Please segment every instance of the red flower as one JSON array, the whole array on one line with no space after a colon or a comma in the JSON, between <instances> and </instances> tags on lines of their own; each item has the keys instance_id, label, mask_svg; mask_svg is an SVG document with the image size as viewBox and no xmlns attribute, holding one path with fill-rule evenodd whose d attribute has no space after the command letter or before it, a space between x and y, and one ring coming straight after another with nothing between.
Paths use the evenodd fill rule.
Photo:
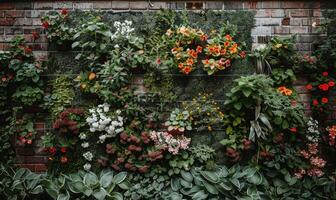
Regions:
<instances>
[{"instance_id":1,"label":"red flower","mask_svg":"<svg viewBox=\"0 0 336 200\"><path fill-rule=\"evenodd\" d=\"M32 53L32 49L29 47L25 47L24 50L25 54L31 54Z\"/></svg>"},{"instance_id":2,"label":"red flower","mask_svg":"<svg viewBox=\"0 0 336 200\"><path fill-rule=\"evenodd\" d=\"M156 61L157 66L158 65L161 64L161 61L159 56Z\"/></svg>"},{"instance_id":3,"label":"red flower","mask_svg":"<svg viewBox=\"0 0 336 200\"><path fill-rule=\"evenodd\" d=\"M61 151L62 153L66 153L67 151L67 147L61 147Z\"/></svg>"},{"instance_id":4,"label":"red flower","mask_svg":"<svg viewBox=\"0 0 336 200\"><path fill-rule=\"evenodd\" d=\"M39 38L39 33L35 31L33 31L32 34L33 39L35 40Z\"/></svg>"},{"instance_id":5,"label":"red flower","mask_svg":"<svg viewBox=\"0 0 336 200\"><path fill-rule=\"evenodd\" d=\"M326 72L326 71L321 74L324 76L328 76L329 75L328 72Z\"/></svg>"},{"instance_id":6,"label":"red flower","mask_svg":"<svg viewBox=\"0 0 336 200\"><path fill-rule=\"evenodd\" d=\"M323 103L328 103L328 98L324 97L321 99L322 104Z\"/></svg>"},{"instance_id":7,"label":"red flower","mask_svg":"<svg viewBox=\"0 0 336 200\"><path fill-rule=\"evenodd\" d=\"M68 10L64 8L61 10L61 14L63 15L67 15L68 14Z\"/></svg>"},{"instance_id":8,"label":"red flower","mask_svg":"<svg viewBox=\"0 0 336 200\"><path fill-rule=\"evenodd\" d=\"M319 104L318 100L314 99L313 101L313 105L316 106Z\"/></svg>"},{"instance_id":9,"label":"red flower","mask_svg":"<svg viewBox=\"0 0 336 200\"><path fill-rule=\"evenodd\" d=\"M185 74L189 74L191 71L191 67L190 66L186 66L183 70L183 71Z\"/></svg>"},{"instance_id":10,"label":"red flower","mask_svg":"<svg viewBox=\"0 0 336 200\"><path fill-rule=\"evenodd\" d=\"M56 148L54 147L50 147L49 149L49 153L53 155L56 153Z\"/></svg>"},{"instance_id":11,"label":"red flower","mask_svg":"<svg viewBox=\"0 0 336 200\"><path fill-rule=\"evenodd\" d=\"M68 158L64 156L62 156L60 162L63 163L67 163L68 162Z\"/></svg>"},{"instance_id":12,"label":"red flower","mask_svg":"<svg viewBox=\"0 0 336 200\"><path fill-rule=\"evenodd\" d=\"M306 85L306 89L309 90L311 90L313 88L311 84L307 84L309 85Z\"/></svg>"},{"instance_id":13,"label":"red flower","mask_svg":"<svg viewBox=\"0 0 336 200\"><path fill-rule=\"evenodd\" d=\"M246 56L246 52L245 51L241 51L243 52L239 53L239 55L241 58L245 58Z\"/></svg>"},{"instance_id":14,"label":"red flower","mask_svg":"<svg viewBox=\"0 0 336 200\"><path fill-rule=\"evenodd\" d=\"M49 25L48 21L44 21L42 24L42 26L46 29L50 28L49 27Z\"/></svg>"},{"instance_id":15,"label":"red flower","mask_svg":"<svg viewBox=\"0 0 336 200\"><path fill-rule=\"evenodd\" d=\"M331 87L335 86L335 82L333 81L329 81L328 85Z\"/></svg>"},{"instance_id":16,"label":"red flower","mask_svg":"<svg viewBox=\"0 0 336 200\"><path fill-rule=\"evenodd\" d=\"M320 87L318 88L324 91L328 91L329 89L329 85L325 83L321 84L317 87Z\"/></svg>"},{"instance_id":17,"label":"red flower","mask_svg":"<svg viewBox=\"0 0 336 200\"><path fill-rule=\"evenodd\" d=\"M291 129L290 127L290 131L294 133L298 132L297 131L297 128L296 127L292 127Z\"/></svg>"}]
</instances>

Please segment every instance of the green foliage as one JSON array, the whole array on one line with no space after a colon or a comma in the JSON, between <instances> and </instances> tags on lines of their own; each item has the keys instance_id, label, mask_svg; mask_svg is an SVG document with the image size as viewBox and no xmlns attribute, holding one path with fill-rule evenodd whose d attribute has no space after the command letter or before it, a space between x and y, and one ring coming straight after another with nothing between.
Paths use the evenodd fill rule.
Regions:
<instances>
[{"instance_id":1,"label":"green foliage","mask_svg":"<svg viewBox=\"0 0 336 200\"><path fill-rule=\"evenodd\" d=\"M34 87L23 85L19 87L18 87L14 94L12 96L15 101L20 102L24 105L29 106L30 106L39 101L43 98L43 91L38 87Z\"/></svg>"},{"instance_id":2,"label":"green foliage","mask_svg":"<svg viewBox=\"0 0 336 200\"><path fill-rule=\"evenodd\" d=\"M192 130L191 121L191 117L188 111L181 111L181 110L177 108L171 112L170 115L169 119L165 124L167 127L168 125L168 131L173 131L175 130L181 132L188 131Z\"/></svg>"},{"instance_id":3,"label":"green foliage","mask_svg":"<svg viewBox=\"0 0 336 200\"><path fill-rule=\"evenodd\" d=\"M70 80L67 76L60 76L50 82L52 89L51 93L46 95L44 98L44 107L48 108L50 110L52 118L56 118L58 114L65 110L67 107L71 106L75 96L74 90L72 88L72 84Z\"/></svg>"}]
</instances>

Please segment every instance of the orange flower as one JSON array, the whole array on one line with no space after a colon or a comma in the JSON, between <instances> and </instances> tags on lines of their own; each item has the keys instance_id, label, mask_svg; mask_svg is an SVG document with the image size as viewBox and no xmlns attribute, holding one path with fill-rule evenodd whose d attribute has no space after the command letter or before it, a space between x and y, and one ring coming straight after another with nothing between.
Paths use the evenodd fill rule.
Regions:
<instances>
[{"instance_id":1,"label":"orange flower","mask_svg":"<svg viewBox=\"0 0 336 200\"><path fill-rule=\"evenodd\" d=\"M222 54L220 55L225 55L227 53L226 49L222 49L220 53Z\"/></svg>"},{"instance_id":2,"label":"orange flower","mask_svg":"<svg viewBox=\"0 0 336 200\"><path fill-rule=\"evenodd\" d=\"M193 50L188 50L187 52L190 57L191 55L191 57L196 59L197 57L197 52L196 51L192 49Z\"/></svg>"},{"instance_id":3,"label":"orange flower","mask_svg":"<svg viewBox=\"0 0 336 200\"><path fill-rule=\"evenodd\" d=\"M188 65L193 65L194 64L194 60L190 58L188 58L186 62L187 62Z\"/></svg>"},{"instance_id":4,"label":"orange flower","mask_svg":"<svg viewBox=\"0 0 336 200\"><path fill-rule=\"evenodd\" d=\"M224 42L224 47L227 47L231 44L229 42Z\"/></svg>"},{"instance_id":5,"label":"orange flower","mask_svg":"<svg viewBox=\"0 0 336 200\"><path fill-rule=\"evenodd\" d=\"M289 89L284 86L282 86L278 88L278 91L283 94L287 96L290 96L291 95L293 91Z\"/></svg>"},{"instance_id":6,"label":"orange flower","mask_svg":"<svg viewBox=\"0 0 336 200\"><path fill-rule=\"evenodd\" d=\"M207 65L210 64L209 60L207 59L205 60L203 60L203 64Z\"/></svg>"},{"instance_id":7,"label":"orange flower","mask_svg":"<svg viewBox=\"0 0 336 200\"><path fill-rule=\"evenodd\" d=\"M184 65L182 64L184 63L179 63L178 66L179 69L182 69Z\"/></svg>"},{"instance_id":8,"label":"orange flower","mask_svg":"<svg viewBox=\"0 0 336 200\"><path fill-rule=\"evenodd\" d=\"M189 74L191 71L191 67L190 66L186 66L183 70L183 71L185 74Z\"/></svg>"},{"instance_id":9,"label":"orange flower","mask_svg":"<svg viewBox=\"0 0 336 200\"><path fill-rule=\"evenodd\" d=\"M225 37L227 41L232 41L232 38L228 33Z\"/></svg>"},{"instance_id":10,"label":"orange flower","mask_svg":"<svg viewBox=\"0 0 336 200\"><path fill-rule=\"evenodd\" d=\"M201 46L197 46L196 51L197 53L201 53L202 51L202 47Z\"/></svg>"},{"instance_id":11,"label":"orange flower","mask_svg":"<svg viewBox=\"0 0 336 200\"><path fill-rule=\"evenodd\" d=\"M204 41L208 39L208 36L205 34L201 36L201 40Z\"/></svg>"}]
</instances>

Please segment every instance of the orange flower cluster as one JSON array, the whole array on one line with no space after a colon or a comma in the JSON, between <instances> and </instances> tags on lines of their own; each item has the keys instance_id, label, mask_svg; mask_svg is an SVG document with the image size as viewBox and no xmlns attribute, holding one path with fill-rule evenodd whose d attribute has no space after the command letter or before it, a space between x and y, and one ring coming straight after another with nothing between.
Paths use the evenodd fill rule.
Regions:
<instances>
[{"instance_id":1,"label":"orange flower cluster","mask_svg":"<svg viewBox=\"0 0 336 200\"><path fill-rule=\"evenodd\" d=\"M199 44L204 41L208 38L206 34L205 34L200 30L189 28L183 26L176 30L175 32L171 30L172 29L167 30L166 34L169 38L175 36L177 40L174 45L174 46L171 50L171 51L174 56L176 63L177 61L177 66L180 71L185 74L188 74L194 69L197 62L198 56L203 50L202 46L196 44Z\"/></svg>"},{"instance_id":2,"label":"orange flower cluster","mask_svg":"<svg viewBox=\"0 0 336 200\"><path fill-rule=\"evenodd\" d=\"M293 92L293 91L289 89L284 86L282 86L278 88L278 91L282 94L287 95L285 96L290 96Z\"/></svg>"},{"instance_id":3,"label":"orange flower cluster","mask_svg":"<svg viewBox=\"0 0 336 200\"><path fill-rule=\"evenodd\" d=\"M205 50L205 54L207 57L207 59L201 61L204 65L204 69L208 72L209 76L219 70L222 70L230 66L233 59L236 59L239 55L242 59L246 56L245 52L240 50L237 43L233 41L233 39L231 35L227 34L224 38L224 42L222 44L217 42L214 42L206 46Z\"/></svg>"}]
</instances>

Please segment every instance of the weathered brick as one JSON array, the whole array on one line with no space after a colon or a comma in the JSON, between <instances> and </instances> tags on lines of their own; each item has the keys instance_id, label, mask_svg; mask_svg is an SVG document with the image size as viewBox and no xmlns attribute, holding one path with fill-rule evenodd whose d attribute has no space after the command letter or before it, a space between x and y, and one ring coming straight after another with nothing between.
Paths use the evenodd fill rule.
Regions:
<instances>
[{"instance_id":1,"label":"weathered brick","mask_svg":"<svg viewBox=\"0 0 336 200\"><path fill-rule=\"evenodd\" d=\"M274 17L285 17L285 11L282 9L272 9L271 12L271 16Z\"/></svg>"},{"instance_id":2,"label":"weathered brick","mask_svg":"<svg viewBox=\"0 0 336 200\"><path fill-rule=\"evenodd\" d=\"M304 2L296 1L285 1L287 2L283 2L283 8L303 8L304 6Z\"/></svg>"},{"instance_id":3,"label":"weathered brick","mask_svg":"<svg viewBox=\"0 0 336 200\"><path fill-rule=\"evenodd\" d=\"M166 9L167 7L167 3L165 2L151 2L149 9L153 10L162 9Z\"/></svg>"},{"instance_id":4,"label":"weathered brick","mask_svg":"<svg viewBox=\"0 0 336 200\"><path fill-rule=\"evenodd\" d=\"M93 8L93 3L83 2L75 2L74 4L73 2L73 7L74 9L85 10L89 10Z\"/></svg>"},{"instance_id":5,"label":"weathered brick","mask_svg":"<svg viewBox=\"0 0 336 200\"><path fill-rule=\"evenodd\" d=\"M14 9L14 3L0 3L0 10L9 10Z\"/></svg>"},{"instance_id":6,"label":"weathered brick","mask_svg":"<svg viewBox=\"0 0 336 200\"><path fill-rule=\"evenodd\" d=\"M271 35L272 31L272 27L254 27L251 32L251 35L254 36L258 36Z\"/></svg>"},{"instance_id":7,"label":"weathered brick","mask_svg":"<svg viewBox=\"0 0 336 200\"><path fill-rule=\"evenodd\" d=\"M31 2L19 2L15 3L15 9L18 10L29 10L33 8L33 3Z\"/></svg>"},{"instance_id":8,"label":"weathered brick","mask_svg":"<svg viewBox=\"0 0 336 200\"><path fill-rule=\"evenodd\" d=\"M4 28L0 28L0 34L4 34Z\"/></svg>"},{"instance_id":9,"label":"weathered brick","mask_svg":"<svg viewBox=\"0 0 336 200\"><path fill-rule=\"evenodd\" d=\"M21 26L25 26L29 25L28 26L32 25L32 21L33 22L31 18L16 18L14 24L15 25Z\"/></svg>"},{"instance_id":10,"label":"weathered brick","mask_svg":"<svg viewBox=\"0 0 336 200\"><path fill-rule=\"evenodd\" d=\"M48 11L34 10L32 10L31 13L31 17L34 18L40 18L46 15Z\"/></svg>"},{"instance_id":11,"label":"weathered brick","mask_svg":"<svg viewBox=\"0 0 336 200\"><path fill-rule=\"evenodd\" d=\"M186 9L191 10L200 10L204 8L204 3L202 2L187 2L186 5Z\"/></svg>"},{"instance_id":12,"label":"weathered brick","mask_svg":"<svg viewBox=\"0 0 336 200\"><path fill-rule=\"evenodd\" d=\"M228 10L243 9L244 7L243 2L241 1L224 1L224 9Z\"/></svg>"},{"instance_id":13,"label":"weathered brick","mask_svg":"<svg viewBox=\"0 0 336 200\"><path fill-rule=\"evenodd\" d=\"M47 163L47 158L44 156L17 156L16 161L16 163L21 164L36 164Z\"/></svg>"},{"instance_id":14,"label":"weathered brick","mask_svg":"<svg viewBox=\"0 0 336 200\"><path fill-rule=\"evenodd\" d=\"M13 18L24 17L24 11L10 10L12 11L5 11L4 16L6 17Z\"/></svg>"},{"instance_id":15,"label":"weathered brick","mask_svg":"<svg viewBox=\"0 0 336 200\"><path fill-rule=\"evenodd\" d=\"M282 26L278 27L273 27L272 30L273 34L280 35L285 34L289 34L290 32L290 27L286 26Z\"/></svg>"},{"instance_id":16,"label":"weathered brick","mask_svg":"<svg viewBox=\"0 0 336 200\"><path fill-rule=\"evenodd\" d=\"M272 36L257 36L257 42L260 43L266 43L270 41L271 37Z\"/></svg>"},{"instance_id":17,"label":"weathered brick","mask_svg":"<svg viewBox=\"0 0 336 200\"><path fill-rule=\"evenodd\" d=\"M13 27L15 28L9 27L11 28L4 28L5 35L18 35L23 34L23 28L19 27Z\"/></svg>"},{"instance_id":18,"label":"weathered brick","mask_svg":"<svg viewBox=\"0 0 336 200\"><path fill-rule=\"evenodd\" d=\"M244 2L244 9L254 9L261 8L262 2L254 1L247 1L249 2Z\"/></svg>"},{"instance_id":19,"label":"weathered brick","mask_svg":"<svg viewBox=\"0 0 336 200\"><path fill-rule=\"evenodd\" d=\"M15 24L15 19L13 18L0 18L0 26L13 26L14 22Z\"/></svg>"},{"instance_id":20,"label":"weathered brick","mask_svg":"<svg viewBox=\"0 0 336 200\"><path fill-rule=\"evenodd\" d=\"M65 9L63 8L68 9L72 9L73 7L73 3L71 2L65 1L61 1L59 2L54 2L53 4L53 8L56 9Z\"/></svg>"},{"instance_id":21,"label":"weathered brick","mask_svg":"<svg viewBox=\"0 0 336 200\"><path fill-rule=\"evenodd\" d=\"M309 9L310 10L306 9L292 9L294 10L290 10L290 16L293 17L309 17L313 16L313 11Z\"/></svg>"},{"instance_id":22,"label":"weathered brick","mask_svg":"<svg viewBox=\"0 0 336 200\"><path fill-rule=\"evenodd\" d=\"M35 10L48 10L53 8L53 3L51 2L34 2L34 5L33 6Z\"/></svg>"},{"instance_id":23,"label":"weathered brick","mask_svg":"<svg viewBox=\"0 0 336 200\"><path fill-rule=\"evenodd\" d=\"M310 51L311 49L311 44L309 43L297 43L296 42L295 47L298 51Z\"/></svg>"},{"instance_id":24,"label":"weathered brick","mask_svg":"<svg viewBox=\"0 0 336 200\"><path fill-rule=\"evenodd\" d=\"M297 33L309 33L308 27L297 26L294 26L290 27L290 33L294 34Z\"/></svg>"},{"instance_id":25,"label":"weathered brick","mask_svg":"<svg viewBox=\"0 0 336 200\"><path fill-rule=\"evenodd\" d=\"M313 16L316 17L321 17L322 15L322 14L321 10L315 10L317 9L313 10Z\"/></svg>"},{"instance_id":26,"label":"weathered brick","mask_svg":"<svg viewBox=\"0 0 336 200\"><path fill-rule=\"evenodd\" d=\"M310 35L298 35L297 38L297 42L302 43L311 43L315 41L319 38L318 36Z\"/></svg>"},{"instance_id":27,"label":"weathered brick","mask_svg":"<svg viewBox=\"0 0 336 200\"><path fill-rule=\"evenodd\" d=\"M266 9L260 9L259 11L259 8L256 12L255 18L259 18L272 17L272 11L268 9L264 10Z\"/></svg>"},{"instance_id":28,"label":"weathered brick","mask_svg":"<svg viewBox=\"0 0 336 200\"><path fill-rule=\"evenodd\" d=\"M130 2L128 1L112 1L112 9L122 9L124 10L129 9L130 5Z\"/></svg>"},{"instance_id":29,"label":"weathered brick","mask_svg":"<svg viewBox=\"0 0 336 200\"><path fill-rule=\"evenodd\" d=\"M112 7L112 2L110 1L96 1L98 2L93 2L93 8L96 9L111 9Z\"/></svg>"},{"instance_id":30,"label":"weathered brick","mask_svg":"<svg viewBox=\"0 0 336 200\"><path fill-rule=\"evenodd\" d=\"M135 1L137 2L131 1L130 4L130 8L134 10L144 10L148 9L149 6L149 2L147 1Z\"/></svg>"},{"instance_id":31,"label":"weathered brick","mask_svg":"<svg viewBox=\"0 0 336 200\"><path fill-rule=\"evenodd\" d=\"M263 1L262 4L262 8L268 8L266 9L271 8L280 8L282 7L282 3L284 2L278 1Z\"/></svg>"},{"instance_id":32,"label":"weathered brick","mask_svg":"<svg viewBox=\"0 0 336 200\"><path fill-rule=\"evenodd\" d=\"M295 26L301 26L302 24L302 19L300 18L291 18L290 20L290 24L288 25Z\"/></svg>"},{"instance_id":33,"label":"weathered brick","mask_svg":"<svg viewBox=\"0 0 336 200\"><path fill-rule=\"evenodd\" d=\"M205 8L208 9L218 10L222 10L224 6L224 3L223 2L213 1L209 1L205 3Z\"/></svg>"},{"instance_id":34,"label":"weathered brick","mask_svg":"<svg viewBox=\"0 0 336 200\"><path fill-rule=\"evenodd\" d=\"M282 19L280 18L256 18L255 21L256 26L277 26L281 25L281 23Z\"/></svg>"},{"instance_id":35,"label":"weathered brick","mask_svg":"<svg viewBox=\"0 0 336 200\"><path fill-rule=\"evenodd\" d=\"M28 147L16 147L16 154L18 155L31 156L35 155L36 152L35 152L34 148Z\"/></svg>"}]
</instances>

